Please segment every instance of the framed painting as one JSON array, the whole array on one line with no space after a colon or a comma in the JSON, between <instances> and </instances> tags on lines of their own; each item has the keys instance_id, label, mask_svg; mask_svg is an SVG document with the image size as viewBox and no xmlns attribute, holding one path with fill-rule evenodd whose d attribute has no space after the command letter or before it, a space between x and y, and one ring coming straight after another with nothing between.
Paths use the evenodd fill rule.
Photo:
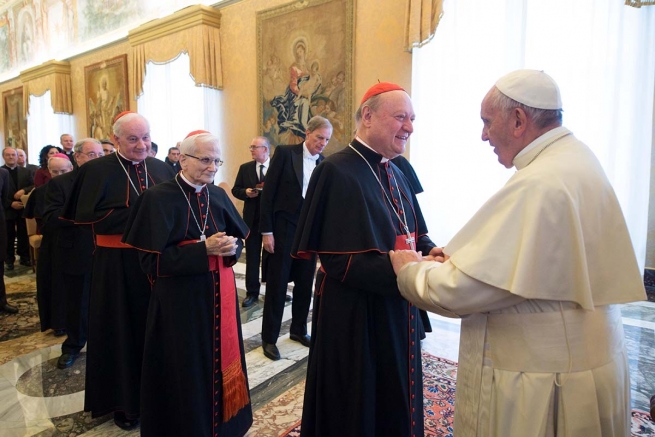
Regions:
<instances>
[{"instance_id":1,"label":"framed painting","mask_svg":"<svg viewBox=\"0 0 655 437\"><path fill-rule=\"evenodd\" d=\"M85 92L87 111L87 132L90 137L100 140L110 138L115 116L128 109L129 101L127 71L127 55L123 55L91 65L85 67Z\"/></svg>"},{"instance_id":2,"label":"framed painting","mask_svg":"<svg viewBox=\"0 0 655 437\"><path fill-rule=\"evenodd\" d=\"M349 142L352 135L353 43L353 0L302 0L259 12L257 18L259 112L257 129L260 135L266 136L273 146L280 144L297 144L304 141L307 124L310 118L317 115L327 118L333 126L332 137L324 152L327 156L342 148Z\"/></svg>"},{"instance_id":3,"label":"framed painting","mask_svg":"<svg viewBox=\"0 0 655 437\"><path fill-rule=\"evenodd\" d=\"M23 86L3 92L4 128L5 147L12 147L25 150L27 154L27 121L24 117L23 104Z\"/></svg>"}]
</instances>

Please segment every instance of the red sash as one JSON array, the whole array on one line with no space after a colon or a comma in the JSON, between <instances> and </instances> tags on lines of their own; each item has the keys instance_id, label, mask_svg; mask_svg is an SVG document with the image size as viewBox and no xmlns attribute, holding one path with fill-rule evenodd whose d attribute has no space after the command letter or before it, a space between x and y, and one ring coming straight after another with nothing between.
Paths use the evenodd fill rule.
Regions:
<instances>
[{"instance_id":1,"label":"red sash","mask_svg":"<svg viewBox=\"0 0 655 437\"><path fill-rule=\"evenodd\" d=\"M249 395L246 382L246 378L242 368L239 338L238 333L237 308L237 296L233 269L225 264L225 257L208 255L209 267L210 271L218 273L220 288L214 294L214 302L215 312L213 337L214 341L214 375L218 373L217 364L220 358L220 371L222 375L222 390L223 422L227 422L249 403ZM177 245L181 246L200 242L200 240L184 240ZM214 387L213 391L214 401L214 408L218 405L219 400L215 398L218 392ZM213 378L214 386L220 383L219 379ZM215 310L220 300L220 314ZM215 420L218 413L215 412Z\"/></svg>"},{"instance_id":2,"label":"red sash","mask_svg":"<svg viewBox=\"0 0 655 437\"><path fill-rule=\"evenodd\" d=\"M96 245L100 247L117 248L133 248L133 247L121 241L123 235L121 234L102 235L96 234Z\"/></svg>"},{"instance_id":3,"label":"red sash","mask_svg":"<svg viewBox=\"0 0 655 437\"><path fill-rule=\"evenodd\" d=\"M403 250L412 249L410 245L407 241L408 238L407 235L397 235L394 250ZM415 239L414 240L414 249L412 250L416 250L416 248L415 233L411 233L411 238Z\"/></svg>"}]
</instances>

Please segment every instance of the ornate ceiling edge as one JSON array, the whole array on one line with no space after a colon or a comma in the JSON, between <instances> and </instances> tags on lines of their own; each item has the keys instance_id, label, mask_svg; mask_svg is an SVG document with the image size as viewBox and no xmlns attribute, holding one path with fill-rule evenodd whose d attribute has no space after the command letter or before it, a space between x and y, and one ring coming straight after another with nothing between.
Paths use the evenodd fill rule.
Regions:
<instances>
[{"instance_id":1,"label":"ornate ceiling edge","mask_svg":"<svg viewBox=\"0 0 655 437\"><path fill-rule=\"evenodd\" d=\"M211 27L220 28L220 21L221 13L216 9L202 5L194 5L183 9L167 17L151 21L129 31L128 36L131 45L134 46L166 36L177 32L200 25L207 25Z\"/></svg>"},{"instance_id":2,"label":"ornate ceiling edge","mask_svg":"<svg viewBox=\"0 0 655 437\"><path fill-rule=\"evenodd\" d=\"M71 71L71 67L69 61L62 61L52 60L20 72L20 78L21 82L25 83L29 81L55 74L65 74L70 75Z\"/></svg>"}]
</instances>

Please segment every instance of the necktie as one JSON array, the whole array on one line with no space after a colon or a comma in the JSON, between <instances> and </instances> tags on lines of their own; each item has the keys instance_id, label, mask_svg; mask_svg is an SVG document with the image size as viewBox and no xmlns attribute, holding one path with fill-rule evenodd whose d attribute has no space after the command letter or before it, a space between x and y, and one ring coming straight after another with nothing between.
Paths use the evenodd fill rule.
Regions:
<instances>
[{"instance_id":1,"label":"necktie","mask_svg":"<svg viewBox=\"0 0 655 437\"><path fill-rule=\"evenodd\" d=\"M264 171L263 173L264 167L264 165L262 164L260 164L259 175L259 180L260 182L264 182L265 178Z\"/></svg>"}]
</instances>

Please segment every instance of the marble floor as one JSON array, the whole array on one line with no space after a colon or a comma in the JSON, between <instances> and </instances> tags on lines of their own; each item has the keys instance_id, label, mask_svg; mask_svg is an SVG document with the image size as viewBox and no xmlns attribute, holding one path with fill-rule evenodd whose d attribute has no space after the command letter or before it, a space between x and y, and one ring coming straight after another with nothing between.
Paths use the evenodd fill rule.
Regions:
<instances>
[{"instance_id":1,"label":"marble floor","mask_svg":"<svg viewBox=\"0 0 655 437\"><path fill-rule=\"evenodd\" d=\"M34 302L28 301L34 297L35 279L30 269L18 269L5 279L10 301L20 306L19 316L0 314L0 435L5 437L34 436L139 436L139 430L123 431L114 425L110 415L94 419L83 412L84 378L86 357L84 352L70 369L60 370L55 367L63 337L55 337L52 332L39 332ZM262 355L260 335L263 295L258 304L241 312L241 318L251 394L255 419L248 436L276 437L294 425L301 416L308 348L287 339L291 315L289 305L285 309L282 336L277 343L283 359L273 362ZM648 412L650 395L655 394L655 302L639 302L622 306L623 322L627 341L631 374L633 408ZM457 361L460 325L458 321L431 315L433 331L422 343L422 348L431 354ZM240 300L245 296L244 274L246 265L240 262L235 267Z\"/></svg>"}]
</instances>

